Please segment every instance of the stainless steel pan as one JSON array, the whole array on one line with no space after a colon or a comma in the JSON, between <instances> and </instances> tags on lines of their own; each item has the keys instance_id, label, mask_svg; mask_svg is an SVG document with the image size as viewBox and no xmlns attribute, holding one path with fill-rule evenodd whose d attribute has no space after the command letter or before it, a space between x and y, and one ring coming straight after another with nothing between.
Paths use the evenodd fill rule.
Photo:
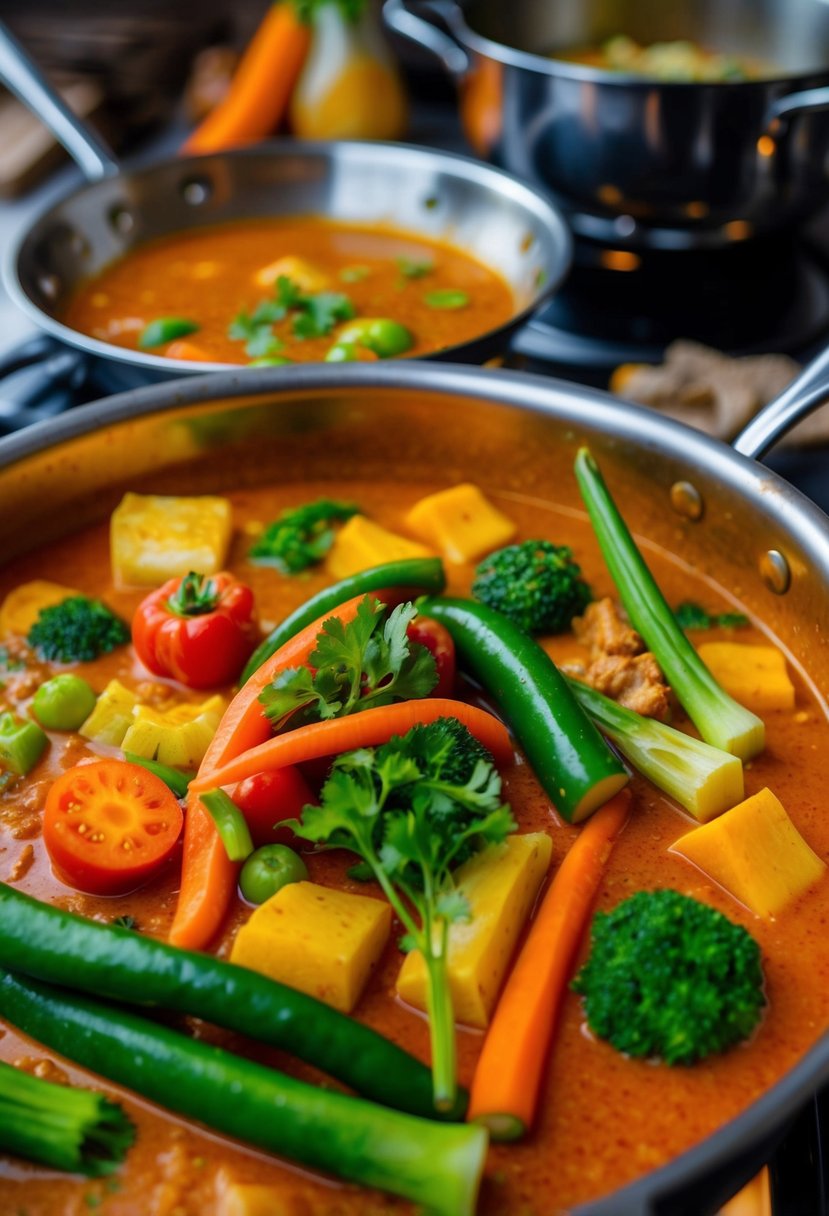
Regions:
<instances>
[{"instance_id":1,"label":"stainless steel pan","mask_svg":"<svg viewBox=\"0 0 829 1216\"><path fill-rule=\"evenodd\" d=\"M9 33L0 24L0 79L43 119L76 160L90 183L49 208L8 251L4 277L11 296L38 325L77 350L106 361L109 391L228 365L176 361L115 346L69 329L60 318L74 287L143 241L177 231L248 217L311 214L346 220L384 223L449 241L499 272L513 289L515 310L508 322L468 342L437 352L429 358L481 362L504 351L511 335L553 292L569 268L571 240L559 211L541 194L500 172L465 158L404 145L351 142L277 142L215 155L173 159L136 172L120 172L114 156L97 135L85 128L55 95Z\"/></svg>"},{"instance_id":2,"label":"stainless steel pan","mask_svg":"<svg viewBox=\"0 0 829 1216\"><path fill-rule=\"evenodd\" d=\"M577 445L588 442L609 472L633 529L740 594L806 668L819 691L829 690L829 519L778 476L753 461L794 419L829 397L829 355L811 367L736 443L735 449L606 394L546 379L446 365L394 363L370 367L300 366L289 379L273 370L238 371L156 385L83 407L0 441L0 551L12 557L107 514L126 488L181 493L289 479L388 476L390 469L417 479L473 480L487 491L518 491L564 501L575 496L571 462ZM671 1164L608 1198L584 1207L578 1216L704 1216L715 1211L769 1156L799 1109L829 1078L829 1032L794 1070L743 1115ZM821 1216L820 1205L808 1203L795 1211Z\"/></svg>"},{"instance_id":3,"label":"stainless steel pan","mask_svg":"<svg viewBox=\"0 0 829 1216\"><path fill-rule=\"evenodd\" d=\"M677 248L724 245L797 223L829 200L829 6L822 0L692 0L498 0L387 0L384 11L389 25L437 55L459 84L461 113L468 133L479 152L525 179L547 186L566 209L575 233L614 245ZM644 43L685 38L722 51L746 54L775 66L767 79L730 83L660 83L548 58L550 52L597 44L616 34L626 34Z\"/></svg>"}]
</instances>

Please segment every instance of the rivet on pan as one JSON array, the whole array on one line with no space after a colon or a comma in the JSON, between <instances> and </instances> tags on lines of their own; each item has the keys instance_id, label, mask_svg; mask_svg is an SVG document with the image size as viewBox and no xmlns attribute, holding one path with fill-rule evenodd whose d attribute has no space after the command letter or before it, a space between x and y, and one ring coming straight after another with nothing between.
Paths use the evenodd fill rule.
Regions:
<instances>
[{"instance_id":1,"label":"rivet on pan","mask_svg":"<svg viewBox=\"0 0 829 1216\"><path fill-rule=\"evenodd\" d=\"M90 253L90 248L86 237L79 232L75 231L71 231L68 238L68 246L71 252L77 257L81 258L88 257Z\"/></svg>"},{"instance_id":2,"label":"rivet on pan","mask_svg":"<svg viewBox=\"0 0 829 1216\"><path fill-rule=\"evenodd\" d=\"M775 594L782 595L788 591L791 581L791 574L789 565L787 560L781 552L773 549L763 554L759 562L759 571L765 585Z\"/></svg>"},{"instance_id":3,"label":"rivet on pan","mask_svg":"<svg viewBox=\"0 0 829 1216\"><path fill-rule=\"evenodd\" d=\"M702 497L694 485L687 481L677 481L671 488L670 495L671 503L675 511L685 518L696 521L702 518L704 511L704 505Z\"/></svg>"},{"instance_id":4,"label":"rivet on pan","mask_svg":"<svg viewBox=\"0 0 829 1216\"><path fill-rule=\"evenodd\" d=\"M181 193L184 200L189 204L195 206L201 205L209 199L212 192L212 184L207 178L191 178L183 182L181 186Z\"/></svg>"},{"instance_id":5,"label":"rivet on pan","mask_svg":"<svg viewBox=\"0 0 829 1216\"><path fill-rule=\"evenodd\" d=\"M623 237L630 237L636 230L636 221L631 215L620 215L614 222L614 227L617 233Z\"/></svg>"},{"instance_id":6,"label":"rivet on pan","mask_svg":"<svg viewBox=\"0 0 829 1216\"><path fill-rule=\"evenodd\" d=\"M135 224L135 220L131 211L123 204L116 203L110 209L108 217L111 226L119 235L126 235L133 231Z\"/></svg>"},{"instance_id":7,"label":"rivet on pan","mask_svg":"<svg viewBox=\"0 0 829 1216\"><path fill-rule=\"evenodd\" d=\"M38 286L42 294L49 300L55 300L59 294L60 288L60 281L56 275L52 274L44 274L38 277Z\"/></svg>"}]
</instances>

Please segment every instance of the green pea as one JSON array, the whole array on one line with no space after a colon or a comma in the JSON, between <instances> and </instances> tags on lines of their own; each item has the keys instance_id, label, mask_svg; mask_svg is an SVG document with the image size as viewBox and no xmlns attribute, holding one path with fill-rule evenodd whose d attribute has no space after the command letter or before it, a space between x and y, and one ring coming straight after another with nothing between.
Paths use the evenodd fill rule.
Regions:
<instances>
[{"instance_id":1,"label":"green pea","mask_svg":"<svg viewBox=\"0 0 829 1216\"><path fill-rule=\"evenodd\" d=\"M464 291L452 289L439 289L425 294L423 298L428 307L438 310L456 310L466 307L469 303L469 295Z\"/></svg>"},{"instance_id":2,"label":"green pea","mask_svg":"<svg viewBox=\"0 0 829 1216\"><path fill-rule=\"evenodd\" d=\"M140 349L147 349L164 344L197 332L201 328L198 324L185 318L173 317L162 317L150 321L140 333L137 344Z\"/></svg>"},{"instance_id":3,"label":"green pea","mask_svg":"<svg viewBox=\"0 0 829 1216\"><path fill-rule=\"evenodd\" d=\"M325 357L325 361L335 363L350 362L357 361L357 356L354 344L345 344L339 342L330 348Z\"/></svg>"},{"instance_id":4,"label":"green pea","mask_svg":"<svg viewBox=\"0 0 829 1216\"><path fill-rule=\"evenodd\" d=\"M357 343L372 351L381 358L393 357L405 353L414 345L414 338L410 331L399 322L386 318L362 318L347 325L338 335L337 346Z\"/></svg>"},{"instance_id":5,"label":"green pea","mask_svg":"<svg viewBox=\"0 0 829 1216\"><path fill-rule=\"evenodd\" d=\"M253 360L247 365L250 367L280 366L294 364L293 360L285 356L279 355L265 356Z\"/></svg>"},{"instance_id":6,"label":"green pea","mask_svg":"<svg viewBox=\"0 0 829 1216\"><path fill-rule=\"evenodd\" d=\"M38 720L46 729L64 731L77 730L91 713L96 703L96 694L86 680L73 674L65 673L49 679L37 689L33 701L33 710Z\"/></svg>"},{"instance_id":7,"label":"green pea","mask_svg":"<svg viewBox=\"0 0 829 1216\"><path fill-rule=\"evenodd\" d=\"M248 857L242 868L239 881L240 890L245 900L253 904L261 904L287 885L309 879L307 867L301 858L289 847L281 844L268 844L257 849Z\"/></svg>"}]
</instances>

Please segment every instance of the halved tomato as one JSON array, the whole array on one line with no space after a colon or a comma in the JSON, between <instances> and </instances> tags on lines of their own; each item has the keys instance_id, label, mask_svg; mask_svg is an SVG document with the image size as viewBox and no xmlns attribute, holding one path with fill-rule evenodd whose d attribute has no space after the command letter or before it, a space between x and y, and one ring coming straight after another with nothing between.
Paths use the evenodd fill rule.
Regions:
<instances>
[{"instance_id":1,"label":"halved tomato","mask_svg":"<svg viewBox=\"0 0 829 1216\"><path fill-rule=\"evenodd\" d=\"M62 774L53 784L46 799L43 828L44 843L59 876L78 890L97 895L124 894L142 885L170 856L181 832L184 815L174 795L158 777L137 765L111 758L75 766Z\"/></svg>"}]
</instances>

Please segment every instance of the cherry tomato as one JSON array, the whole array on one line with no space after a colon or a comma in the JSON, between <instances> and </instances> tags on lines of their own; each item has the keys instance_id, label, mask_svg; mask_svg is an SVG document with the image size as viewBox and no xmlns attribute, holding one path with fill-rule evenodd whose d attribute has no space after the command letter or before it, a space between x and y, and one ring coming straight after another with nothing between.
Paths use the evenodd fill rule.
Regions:
<instances>
[{"instance_id":1,"label":"cherry tomato","mask_svg":"<svg viewBox=\"0 0 829 1216\"><path fill-rule=\"evenodd\" d=\"M275 827L281 820L300 817L304 806L315 802L312 792L299 770L291 765L281 769L261 773L245 779L237 785L232 795L233 800L242 812L248 824L254 844L258 846L280 840L291 839L291 834L288 830Z\"/></svg>"},{"instance_id":2,"label":"cherry tomato","mask_svg":"<svg viewBox=\"0 0 829 1216\"><path fill-rule=\"evenodd\" d=\"M442 624L425 617L416 617L407 628L407 635L410 640L426 647L432 654L435 660L438 678L437 685L429 695L436 698L453 696L455 686L456 672L455 646L452 637Z\"/></svg>"},{"instance_id":3,"label":"cherry tomato","mask_svg":"<svg viewBox=\"0 0 829 1216\"><path fill-rule=\"evenodd\" d=\"M244 900L259 906L287 885L308 880L308 870L303 860L290 848L283 844L268 844L258 849L248 857L242 868L239 880L239 887Z\"/></svg>"},{"instance_id":4,"label":"cherry tomato","mask_svg":"<svg viewBox=\"0 0 829 1216\"><path fill-rule=\"evenodd\" d=\"M172 854L182 830L183 814L177 799L158 777L137 765L113 758L78 765L64 772L51 786L46 801L43 824L44 843L55 868L66 882L81 891L99 895L125 894L146 882Z\"/></svg>"},{"instance_id":5,"label":"cherry tomato","mask_svg":"<svg viewBox=\"0 0 829 1216\"><path fill-rule=\"evenodd\" d=\"M222 572L208 577L193 573L169 581L146 597L138 606L132 622L132 640L139 659L155 675L170 676L193 688L211 688L232 682L237 678L255 643L252 590L229 574Z\"/></svg>"}]
</instances>

